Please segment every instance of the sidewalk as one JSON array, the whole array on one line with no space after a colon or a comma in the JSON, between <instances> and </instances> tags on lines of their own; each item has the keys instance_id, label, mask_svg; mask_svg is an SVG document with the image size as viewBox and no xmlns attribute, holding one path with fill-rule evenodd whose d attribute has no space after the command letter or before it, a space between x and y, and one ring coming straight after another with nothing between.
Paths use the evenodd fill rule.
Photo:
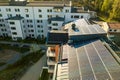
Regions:
<instances>
[{"instance_id":1,"label":"sidewalk","mask_svg":"<svg viewBox=\"0 0 120 80\"><path fill-rule=\"evenodd\" d=\"M41 59L30 68L23 76L20 80L38 80L41 72L42 71L42 67L45 65L46 61L46 56L44 55Z\"/></svg>"}]
</instances>

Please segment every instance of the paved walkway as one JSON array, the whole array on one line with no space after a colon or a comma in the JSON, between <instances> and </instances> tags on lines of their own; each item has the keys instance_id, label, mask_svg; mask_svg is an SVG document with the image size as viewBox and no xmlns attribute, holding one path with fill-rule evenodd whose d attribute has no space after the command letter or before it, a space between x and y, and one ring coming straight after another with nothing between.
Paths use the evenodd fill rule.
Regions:
<instances>
[{"instance_id":1,"label":"paved walkway","mask_svg":"<svg viewBox=\"0 0 120 80\"><path fill-rule=\"evenodd\" d=\"M46 56L44 55L41 59L30 68L23 76L20 80L38 80L41 72L42 71L42 67L45 65L46 61Z\"/></svg>"}]
</instances>

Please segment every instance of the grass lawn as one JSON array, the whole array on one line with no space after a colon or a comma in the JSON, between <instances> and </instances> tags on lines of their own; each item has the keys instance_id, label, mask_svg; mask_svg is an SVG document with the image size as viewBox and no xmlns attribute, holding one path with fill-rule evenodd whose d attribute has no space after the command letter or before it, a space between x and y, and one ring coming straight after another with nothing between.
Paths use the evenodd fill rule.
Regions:
<instances>
[{"instance_id":1,"label":"grass lawn","mask_svg":"<svg viewBox=\"0 0 120 80\"><path fill-rule=\"evenodd\" d=\"M30 50L30 48L24 48L16 46L6 45L7 44L2 44L1 46L0 44L0 48L3 49L8 49L16 51L22 53L26 52Z\"/></svg>"},{"instance_id":2,"label":"grass lawn","mask_svg":"<svg viewBox=\"0 0 120 80\"><path fill-rule=\"evenodd\" d=\"M32 53L28 55L21 58L20 60L13 64L8 66L7 68L1 71L0 72L0 80L11 80L20 78L23 74L24 72L25 74L25 70L26 72L28 68L32 65L31 62L34 63L38 61L43 55L44 53L41 52L41 50L35 53Z\"/></svg>"},{"instance_id":3,"label":"grass lawn","mask_svg":"<svg viewBox=\"0 0 120 80\"><path fill-rule=\"evenodd\" d=\"M48 80L49 78L48 69L43 69L43 71L40 78L38 79L41 80Z\"/></svg>"}]
</instances>

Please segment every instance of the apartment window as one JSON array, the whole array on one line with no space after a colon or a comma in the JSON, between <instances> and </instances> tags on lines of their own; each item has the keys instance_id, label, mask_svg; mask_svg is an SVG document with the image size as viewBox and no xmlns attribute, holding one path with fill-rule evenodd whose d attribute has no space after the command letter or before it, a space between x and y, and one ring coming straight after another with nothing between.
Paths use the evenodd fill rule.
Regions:
<instances>
[{"instance_id":1,"label":"apartment window","mask_svg":"<svg viewBox=\"0 0 120 80\"><path fill-rule=\"evenodd\" d=\"M14 22L10 22L11 25L14 25L16 23Z\"/></svg>"},{"instance_id":2,"label":"apartment window","mask_svg":"<svg viewBox=\"0 0 120 80\"><path fill-rule=\"evenodd\" d=\"M32 22L32 20L28 20L30 21L31 24Z\"/></svg>"},{"instance_id":3,"label":"apartment window","mask_svg":"<svg viewBox=\"0 0 120 80\"><path fill-rule=\"evenodd\" d=\"M58 23L53 23L52 25L54 26L58 26Z\"/></svg>"},{"instance_id":4,"label":"apartment window","mask_svg":"<svg viewBox=\"0 0 120 80\"><path fill-rule=\"evenodd\" d=\"M6 8L6 11L9 12L12 10L10 8Z\"/></svg>"},{"instance_id":5,"label":"apartment window","mask_svg":"<svg viewBox=\"0 0 120 80\"><path fill-rule=\"evenodd\" d=\"M40 20L41 23L44 21Z\"/></svg>"},{"instance_id":6,"label":"apartment window","mask_svg":"<svg viewBox=\"0 0 120 80\"><path fill-rule=\"evenodd\" d=\"M32 37L34 37L34 34L32 34Z\"/></svg>"},{"instance_id":7,"label":"apartment window","mask_svg":"<svg viewBox=\"0 0 120 80\"><path fill-rule=\"evenodd\" d=\"M31 30L31 32L34 32L34 30Z\"/></svg>"},{"instance_id":8,"label":"apartment window","mask_svg":"<svg viewBox=\"0 0 120 80\"><path fill-rule=\"evenodd\" d=\"M71 18L73 18L73 15L71 15Z\"/></svg>"},{"instance_id":9,"label":"apartment window","mask_svg":"<svg viewBox=\"0 0 120 80\"><path fill-rule=\"evenodd\" d=\"M27 9L25 9L25 12L29 12L29 10Z\"/></svg>"},{"instance_id":10,"label":"apartment window","mask_svg":"<svg viewBox=\"0 0 120 80\"><path fill-rule=\"evenodd\" d=\"M16 28L15 27L11 27L11 30L16 30Z\"/></svg>"},{"instance_id":11,"label":"apartment window","mask_svg":"<svg viewBox=\"0 0 120 80\"><path fill-rule=\"evenodd\" d=\"M114 32L118 31L116 30L115 28Z\"/></svg>"},{"instance_id":12,"label":"apartment window","mask_svg":"<svg viewBox=\"0 0 120 80\"><path fill-rule=\"evenodd\" d=\"M67 10L66 8L66 13L69 12L68 8Z\"/></svg>"},{"instance_id":13,"label":"apartment window","mask_svg":"<svg viewBox=\"0 0 120 80\"><path fill-rule=\"evenodd\" d=\"M13 35L17 35L17 32L12 32Z\"/></svg>"},{"instance_id":14,"label":"apartment window","mask_svg":"<svg viewBox=\"0 0 120 80\"><path fill-rule=\"evenodd\" d=\"M43 28L42 24L41 27L42 28Z\"/></svg>"},{"instance_id":15,"label":"apartment window","mask_svg":"<svg viewBox=\"0 0 120 80\"><path fill-rule=\"evenodd\" d=\"M20 9L15 9L15 12L20 12Z\"/></svg>"},{"instance_id":16,"label":"apartment window","mask_svg":"<svg viewBox=\"0 0 120 80\"><path fill-rule=\"evenodd\" d=\"M22 16L20 14L16 14L16 16Z\"/></svg>"},{"instance_id":17,"label":"apartment window","mask_svg":"<svg viewBox=\"0 0 120 80\"><path fill-rule=\"evenodd\" d=\"M27 26L30 27L30 25Z\"/></svg>"},{"instance_id":18,"label":"apartment window","mask_svg":"<svg viewBox=\"0 0 120 80\"><path fill-rule=\"evenodd\" d=\"M43 33L43 30L41 30L41 33Z\"/></svg>"},{"instance_id":19,"label":"apartment window","mask_svg":"<svg viewBox=\"0 0 120 80\"><path fill-rule=\"evenodd\" d=\"M12 17L12 14L7 14L8 17Z\"/></svg>"},{"instance_id":20,"label":"apartment window","mask_svg":"<svg viewBox=\"0 0 120 80\"><path fill-rule=\"evenodd\" d=\"M33 28L33 25L30 25L31 28Z\"/></svg>"},{"instance_id":21,"label":"apartment window","mask_svg":"<svg viewBox=\"0 0 120 80\"><path fill-rule=\"evenodd\" d=\"M74 18L79 18L79 16L77 15L75 15Z\"/></svg>"},{"instance_id":22,"label":"apartment window","mask_svg":"<svg viewBox=\"0 0 120 80\"><path fill-rule=\"evenodd\" d=\"M38 33L40 33L40 30L38 30Z\"/></svg>"},{"instance_id":23,"label":"apartment window","mask_svg":"<svg viewBox=\"0 0 120 80\"><path fill-rule=\"evenodd\" d=\"M50 30L53 28L51 27L47 28Z\"/></svg>"},{"instance_id":24,"label":"apartment window","mask_svg":"<svg viewBox=\"0 0 120 80\"><path fill-rule=\"evenodd\" d=\"M2 14L0 14L0 17L2 17Z\"/></svg>"},{"instance_id":25,"label":"apartment window","mask_svg":"<svg viewBox=\"0 0 120 80\"><path fill-rule=\"evenodd\" d=\"M38 28L40 28L40 25L37 25Z\"/></svg>"},{"instance_id":26,"label":"apartment window","mask_svg":"<svg viewBox=\"0 0 120 80\"><path fill-rule=\"evenodd\" d=\"M1 12L1 8L0 10Z\"/></svg>"},{"instance_id":27,"label":"apartment window","mask_svg":"<svg viewBox=\"0 0 120 80\"><path fill-rule=\"evenodd\" d=\"M83 16L80 17L83 18Z\"/></svg>"},{"instance_id":28,"label":"apartment window","mask_svg":"<svg viewBox=\"0 0 120 80\"><path fill-rule=\"evenodd\" d=\"M38 9L38 12L42 12L42 10L40 9Z\"/></svg>"},{"instance_id":29,"label":"apartment window","mask_svg":"<svg viewBox=\"0 0 120 80\"><path fill-rule=\"evenodd\" d=\"M52 12L52 9L47 9L47 12Z\"/></svg>"},{"instance_id":30,"label":"apartment window","mask_svg":"<svg viewBox=\"0 0 120 80\"><path fill-rule=\"evenodd\" d=\"M39 15L39 18L42 18L42 15Z\"/></svg>"},{"instance_id":31,"label":"apartment window","mask_svg":"<svg viewBox=\"0 0 120 80\"><path fill-rule=\"evenodd\" d=\"M52 15L48 15L48 18L52 18Z\"/></svg>"},{"instance_id":32,"label":"apartment window","mask_svg":"<svg viewBox=\"0 0 120 80\"><path fill-rule=\"evenodd\" d=\"M26 17L29 17L29 14L26 14Z\"/></svg>"},{"instance_id":33,"label":"apartment window","mask_svg":"<svg viewBox=\"0 0 120 80\"><path fill-rule=\"evenodd\" d=\"M41 20L37 20L37 23L41 22L39 21Z\"/></svg>"}]
</instances>

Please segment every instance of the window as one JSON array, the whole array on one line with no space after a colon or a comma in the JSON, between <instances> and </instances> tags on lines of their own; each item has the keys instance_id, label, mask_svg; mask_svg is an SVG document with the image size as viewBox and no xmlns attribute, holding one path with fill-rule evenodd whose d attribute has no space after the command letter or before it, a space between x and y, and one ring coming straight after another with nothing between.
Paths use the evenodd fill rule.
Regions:
<instances>
[{"instance_id":1,"label":"window","mask_svg":"<svg viewBox=\"0 0 120 80\"><path fill-rule=\"evenodd\" d=\"M16 23L14 22L10 22L11 25L14 25Z\"/></svg>"},{"instance_id":2,"label":"window","mask_svg":"<svg viewBox=\"0 0 120 80\"><path fill-rule=\"evenodd\" d=\"M40 33L40 30L38 30L38 33Z\"/></svg>"},{"instance_id":3,"label":"window","mask_svg":"<svg viewBox=\"0 0 120 80\"><path fill-rule=\"evenodd\" d=\"M26 17L29 17L29 14L26 14Z\"/></svg>"},{"instance_id":4,"label":"window","mask_svg":"<svg viewBox=\"0 0 120 80\"><path fill-rule=\"evenodd\" d=\"M11 30L16 30L16 28L15 27L11 27Z\"/></svg>"},{"instance_id":5,"label":"window","mask_svg":"<svg viewBox=\"0 0 120 80\"><path fill-rule=\"evenodd\" d=\"M67 10L66 8L66 13L69 12L68 8Z\"/></svg>"},{"instance_id":6,"label":"window","mask_svg":"<svg viewBox=\"0 0 120 80\"><path fill-rule=\"evenodd\" d=\"M118 31L116 30L115 28L114 32Z\"/></svg>"},{"instance_id":7,"label":"window","mask_svg":"<svg viewBox=\"0 0 120 80\"><path fill-rule=\"evenodd\" d=\"M38 28L40 28L40 25L37 25Z\"/></svg>"},{"instance_id":8,"label":"window","mask_svg":"<svg viewBox=\"0 0 120 80\"><path fill-rule=\"evenodd\" d=\"M32 22L32 20L28 20L30 21L31 24Z\"/></svg>"},{"instance_id":9,"label":"window","mask_svg":"<svg viewBox=\"0 0 120 80\"><path fill-rule=\"evenodd\" d=\"M71 18L73 18L73 15L71 15Z\"/></svg>"},{"instance_id":10,"label":"window","mask_svg":"<svg viewBox=\"0 0 120 80\"><path fill-rule=\"evenodd\" d=\"M37 20L37 23L42 23L44 21L40 20Z\"/></svg>"},{"instance_id":11,"label":"window","mask_svg":"<svg viewBox=\"0 0 120 80\"><path fill-rule=\"evenodd\" d=\"M15 12L20 12L20 9L15 9Z\"/></svg>"},{"instance_id":12,"label":"window","mask_svg":"<svg viewBox=\"0 0 120 80\"><path fill-rule=\"evenodd\" d=\"M0 14L0 17L2 17L2 14Z\"/></svg>"},{"instance_id":13,"label":"window","mask_svg":"<svg viewBox=\"0 0 120 80\"><path fill-rule=\"evenodd\" d=\"M43 33L43 30L41 30L41 33Z\"/></svg>"},{"instance_id":14,"label":"window","mask_svg":"<svg viewBox=\"0 0 120 80\"><path fill-rule=\"evenodd\" d=\"M25 9L25 12L29 12L29 10L27 9Z\"/></svg>"},{"instance_id":15,"label":"window","mask_svg":"<svg viewBox=\"0 0 120 80\"><path fill-rule=\"evenodd\" d=\"M50 30L53 28L51 27L47 28Z\"/></svg>"},{"instance_id":16,"label":"window","mask_svg":"<svg viewBox=\"0 0 120 80\"><path fill-rule=\"evenodd\" d=\"M34 34L32 34L32 37L34 37Z\"/></svg>"},{"instance_id":17,"label":"window","mask_svg":"<svg viewBox=\"0 0 120 80\"><path fill-rule=\"evenodd\" d=\"M80 17L83 18L83 16Z\"/></svg>"},{"instance_id":18,"label":"window","mask_svg":"<svg viewBox=\"0 0 120 80\"><path fill-rule=\"evenodd\" d=\"M42 10L40 9L38 9L38 12L42 12Z\"/></svg>"},{"instance_id":19,"label":"window","mask_svg":"<svg viewBox=\"0 0 120 80\"><path fill-rule=\"evenodd\" d=\"M42 18L42 15L39 15L39 18Z\"/></svg>"},{"instance_id":20,"label":"window","mask_svg":"<svg viewBox=\"0 0 120 80\"><path fill-rule=\"evenodd\" d=\"M79 16L77 15L75 15L74 18L79 18Z\"/></svg>"},{"instance_id":21,"label":"window","mask_svg":"<svg viewBox=\"0 0 120 80\"><path fill-rule=\"evenodd\" d=\"M12 17L12 14L7 14L8 17Z\"/></svg>"},{"instance_id":22,"label":"window","mask_svg":"<svg viewBox=\"0 0 120 80\"><path fill-rule=\"evenodd\" d=\"M37 20L37 23L41 22L39 21L41 20Z\"/></svg>"},{"instance_id":23,"label":"window","mask_svg":"<svg viewBox=\"0 0 120 80\"><path fill-rule=\"evenodd\" d=\"M112 29L109 29L109 31L112 31Z\"/></svg>"},{"instance_id":24,"label":"window","mask_svg":"<svg viewBox=\"0 0 120 80\"><path fill-rule=\"evenodd\" d=\"M52 9L47 9L47 12L52 12Z\"/></svg>"},{"instance_id":25,"label":"window","mask_svg":"<svg viewBox=\"0 0 120 80\"><path fill-rule=\"evenodd\" d=\"M16 16L22 16L20 14L16 14Z\"/></svg>"},{"instance_id":26,"label":"window","mask_svg":"<svg viewBox=\"0 0 120 80\"><path fill-rule=\"evenodd\" d=\"M31 30L31 32L34 32L34 30Z\"/></svg>"},{"instance_id":27,"label":"window","mask_svg":"<svg viewBox=\"0 0 120 80\"><path fill-rule=\"evenodd\" d=\"M40 20L41 23L44 21Z\"/></svg>"},{"instance_id":28,"label":"window","mask_svg":"<svg viewBox=\"0 0 120 80\"><path fill-rule=\"evenodd\" d=\"M17 35L17 32L12 32L13 35Z\"/></svg>"},{"instance_id":29,"label":"window","mask_svg":"<svg viewBox=\"0 0 120 80\"><path fill-rule=\"evenodd\" d=\"M52 18L52 15L48 15L48 18Z\"/></svg>"},{"instance_id":30,"label":"window","mask_svg":"<svg viewBox=\"0 0 120 80\"><path fill-rule=\"evenodd\" d=\"M52 25L54 26L58 26L58 23L53 23Z\"/></svg>"},{"instance_id":31,"label":"window","mask_svg":"<svg viewBox=\"0 0 120 80\"><path fill-rule=\"evenodd\" d=\"M6 8L6 12L10 12L12 10L10 8Z\"/></svg>"},{"instance_id":32,"label":"window","mask_svg":"<svg viewBox=\"0 0 120 80\"><path fill-rule=\"evenodd\" d=\"M33 25L30 25L31 28L33 28Z\"/></svg>"}]
</instances>

